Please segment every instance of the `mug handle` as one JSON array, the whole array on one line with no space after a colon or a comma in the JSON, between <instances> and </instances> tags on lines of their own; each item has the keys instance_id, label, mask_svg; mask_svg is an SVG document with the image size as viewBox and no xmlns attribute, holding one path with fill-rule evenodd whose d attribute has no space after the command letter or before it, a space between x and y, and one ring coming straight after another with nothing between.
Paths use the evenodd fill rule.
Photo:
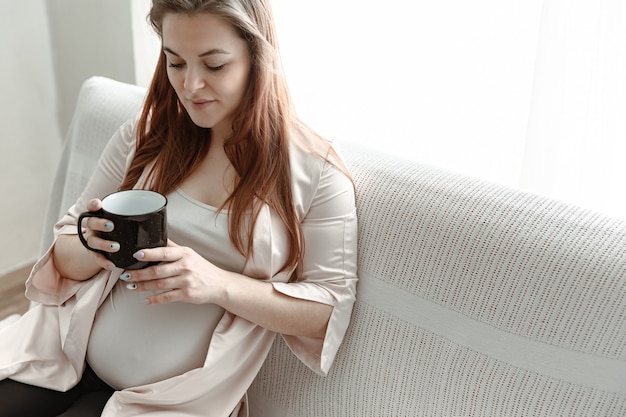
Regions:
<instances>
[{"instance_id":1,"label":"mug handle","mask_svg":"<svg viewBox=\"0 0 626 417\"><path fill-rule=\"evenodd\" d=\"M93 217L104 218L104 213L102 209L92 212L84 212L79 215L77 225L78 236L83 246L89 250L100 253L106 255L105 251L100 250L90 247L88 243L84 237L82 231L82 223L85 218Z\"/></svg>"}]
</instances>

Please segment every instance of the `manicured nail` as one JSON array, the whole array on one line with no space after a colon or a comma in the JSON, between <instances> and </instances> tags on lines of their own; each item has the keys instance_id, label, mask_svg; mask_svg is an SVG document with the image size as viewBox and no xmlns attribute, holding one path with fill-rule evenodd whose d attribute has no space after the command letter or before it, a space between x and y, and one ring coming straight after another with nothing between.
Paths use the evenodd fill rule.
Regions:
<instances>
[{"instance_id":1,"label":"manicured nail","mask_svg":"<svg viewBox=\"0 0 626 417\"><path fill-rule=\"evenodd\" d=\"M110 249L115 250L119 250L120 248L120 244L116 242L109 244Z\"/></svg>"},{"instance_id":2,"label":"manicured nail","mask_svg":"<svg viewBox=\"0 0 626 417\"><path fill-rule=\"evenodd\" d=\"M142 302L142 304L150 304L150 300L148 299L143 299Z\"/></svg>"},{"instance_id":3,"label":"manicured nail","mask_svg":"<svg viewBox=\"0 0 626 417\"><path fill-rule=\"evenodd\" d=\"M105 229L112 229L113 227L113 223L109 221L104 224Z\"/></svg>"},{"instance_id":4,"label":"manicured nail","mask_svg":"<svg viewBox=\"0 0 626 417\"><path fill-rule=\"evenodd\" d=\"M131 277L130 273L125 273L121 274L119 278L124 281L126 281L130 279Z\"/></svg>"},{"instance_id":5,"label":"manicured nail","mask_svg":"<svg viewBox=\"0 0 626 417\"><path fill-rule=\"evenodd\" d=\"M143 251L139 251L132 255L137 259L141 259L144 258L145 254Z\"/></svg>"},{"instance_id":6,"label":"manicured nail","mask_svg":"<svg viewBox=\"0 0 626 417\"><path fill-rule=\"evenodd\" d=\"M129 290L133 290L137 289L137 284L131 283L126 286Z\"/></svg>"},{"instance_id":7,"label":"manicured nail","mask_svg":"<svg viewBox=\"0 0 626 417\"><path fill-rule=\"evenodd\" d=\"M94 201L91 202L92 207L94 207L94 208L98 206L98 202L94 200Z\"/></svg>"},{"instance_id":8,"label":"manicured nail","mask_svg":"<svg viewBox=\"0 0 626 417\"><path fill-rule=\"evenodd\" d=\"M110 265L107 265L107 269L110 271L114 271L112 270L116 267L112 264L108 264Z\"/></svg>"}]
</instances>

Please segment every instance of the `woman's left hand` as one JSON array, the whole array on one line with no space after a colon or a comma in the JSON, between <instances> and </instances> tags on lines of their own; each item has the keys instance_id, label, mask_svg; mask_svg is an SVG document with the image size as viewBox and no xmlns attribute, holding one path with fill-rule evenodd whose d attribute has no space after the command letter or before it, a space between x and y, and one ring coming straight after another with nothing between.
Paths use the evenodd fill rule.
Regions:
<instances>
[{"instance_id":1,"label":"woman's left hand","mask_svg":"<svg viewBox=\"0 0 626 417\"><path fill-rule=\"evenodd\" d=\"M220 277L224 271L214 265L190 248L177 245L168 239L168 245L164 247L140 250L133 256L143 261L160 263L143 269L126 271L119 277L126 282L129 289L137 291L162 291L161 293L147 297L144 301L148 304L157 304L175 302L184 302L197 304L206 303L216 303L224 289L220 284Z\"/></svg>"},{"instance_id":2,"label":"woman's left hand","mask_svg":"<svg viewBox=\"0 0 626 417\"><path fill-rule=\"evenodd\" d=\"M140 270L125 271L120 278L127 282L130 289L136 291L156 291L160 293L144 298L147 304L159 304L172 302L205 303L213 303L238 316L255 323L269 330L284 334L323 338L334 306L313 301L291 297L276 291L270 282L223 270L206 260L190 248L176 245L173 241L168 241L168 246L138 251L134 256L144 261L159 262L159 264Z\"/></svg>"}]
</instances>

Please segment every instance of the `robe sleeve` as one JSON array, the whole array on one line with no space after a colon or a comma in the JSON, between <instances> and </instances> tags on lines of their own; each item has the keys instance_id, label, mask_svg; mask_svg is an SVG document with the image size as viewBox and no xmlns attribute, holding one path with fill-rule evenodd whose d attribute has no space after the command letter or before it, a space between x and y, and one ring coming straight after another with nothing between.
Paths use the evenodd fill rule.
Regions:
<instances>
[{"instance_id":1,"label":"robe sleeve","mask_svg":"<svg viewBox=\"0 0 626 417\"><path fill-rule=\"evenodd\" d=\"M60 275L54 264L52 256L57 236L65 234L77 234L77 221L79 214L87 210L87 202L93 198L101 198L113 192L117 191L123 180L127 168L134 154L135 147L136 121L132 120L122 125L112 137L106 146L84 190L76 202L54 227L54 241L51 246L36 263L26 283L26 295L30 300L49 305L61 305L74 295L86 283L65 278Z\"/></svg>"},{"instance_id":2,"label":"robe sleeve","mask_svg":"<svg viewBox=\"0 0 626 417\"><path fill-rule=\"evenodd\" d=\"M327 162L323 169L310 207L302 223L305 251L297 282L293 283L274 282L273 286L277 291L292 297L314 301L333 306L324 339L297 336L283 335L284 339L294 354L316 373L326 375L330 369L348 326L356 294L357 272L357 221L354 188L350 179L341 171Z\"/></svg>"}]
</instances>

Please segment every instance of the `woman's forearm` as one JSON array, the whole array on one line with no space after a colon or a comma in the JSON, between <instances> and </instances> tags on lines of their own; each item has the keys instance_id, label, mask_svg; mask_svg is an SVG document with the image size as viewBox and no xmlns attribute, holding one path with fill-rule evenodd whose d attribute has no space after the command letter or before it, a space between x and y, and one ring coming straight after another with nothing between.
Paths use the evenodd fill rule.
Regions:
<instances>
[{"instance_id":1,"label":"woman's forearm","mask_svg":"<svg viewBox=\"0 0 626 417\"><path fill-rule=\"evenodd\" d=\"M52 254L53 260L56 268L63 277L75 280L83 281L88 279L95 275L102 268L96 263L92 253L82 245L77 235L59 235L54 246Z\"/></svg>"},{"instance_id":2,"label":"woman's forearm","mask_svg":"<svg viewBox=\"0 0 626 417\"><path fill-rule=\"evenodd\" d=\"M328 323L334 307L323 303L292 297L277 291L271 283L221 269L199 255L191 248L179 246L168 240L168 246L159 248L145 249L137 252L138 259L149 262L157 262L157 264L144 269L128 271L119 278L126 281L129 289L144 292L159 291L148 296L144 301L150 304L157 304L174 302L205 303L213 303L236 315L275 332L287 335L324 338Z\"/></svg>"},{"instance_id":3,"label":"woman's forearm","mask_svg":"<svg viewBox=\"0 0 626 417\"><path fill-rule=\"evenodd\" d=\"M333 309L331 305L324 304L313 301L295 298L276 291L271 283L254 279L233 273L226 289L226 296L222 306L226 309L263 327L282 334L323 338Z\"/></svg>"}]
</instances>

